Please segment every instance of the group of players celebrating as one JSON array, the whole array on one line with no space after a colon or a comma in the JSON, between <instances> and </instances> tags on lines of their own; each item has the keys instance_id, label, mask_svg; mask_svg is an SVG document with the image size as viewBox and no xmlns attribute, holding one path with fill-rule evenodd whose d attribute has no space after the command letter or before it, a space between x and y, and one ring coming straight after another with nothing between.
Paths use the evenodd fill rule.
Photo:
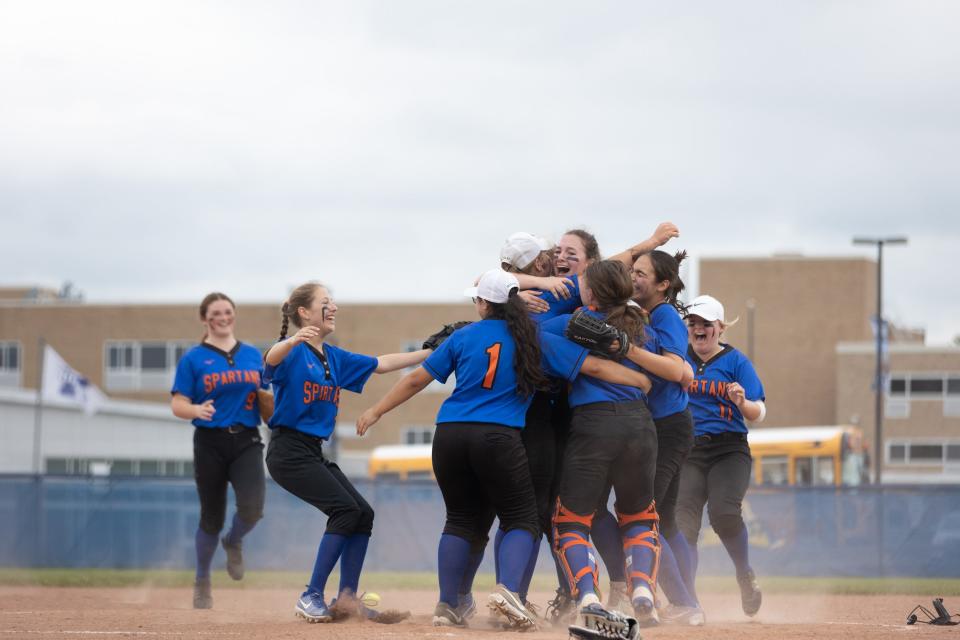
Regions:
<instances>
[{"instance_id":1,"label":"group of players celebrating","mask_svg":"<svg viewBox=\"0 0 960 640\"><path fill-rule=\"evenodd\" d=\"M325 285L310 282L295 289L283 305L280 339L265 355L258 376L232 375L249 349L233 337L234 305L224 294L210 294L200 307L207 337L179 363L172 396L175 414L193 420L198 492L201 504L194 607L212 607L209 570L225 518L226 484L233 483L239 509L222 543L229 575L243 577L242 538L263 514L263 470L254 473L250 459L260 460L263 446L256 431L259 404L264 403L272 433L265 461L276 483L329 516L310 580L294 609L309 622L330 622L349 615L394 623L405 614L369 608L376 603L358 596L360 576L374 521L374 511L322 448L334 429L341 389L359 393L371 375L416 366L356 420L362 437L384 415L429 385L455 374L456 388L440 407L433 443L433 468L447 511L438 551L439 597L432 619L435 626L467 627L477 608L472 587L495 519L499 521L494 542L497 587L486 598L493 620L507 629L529 630L551 621L582 637L637 637L639 627L660 624L703 625L706 619L694 587L703 508L734 563L745 614L755 615L762 597L749 561L747 532L740 507L750 479L751 461L744 422L764 419L763 387L749 360L720 339L727 324L721 302L703 295L684 305L679 301L681 252L672 255L657 248L680 234L674 224L662 223L650 238L604 260L592 235L580 229L565 233L556 247L525 231L511 235L501 249L499 267L486 272L464 294L472 298L479 320L449 325L426 341L422 350L374 357L352 353L324 341L335 330L337 307ZM544 536L553 550L559 586L542 619L527 596ZM326 602L326 580L339 561L340 583L336 598ZM594 549L604 559L610 590L603 601ZM272 411L262 387L273 386ZM298 331L287 337L290 322ZM608 510L612 489L614 514Z\"/></svg>"}]
</instances>

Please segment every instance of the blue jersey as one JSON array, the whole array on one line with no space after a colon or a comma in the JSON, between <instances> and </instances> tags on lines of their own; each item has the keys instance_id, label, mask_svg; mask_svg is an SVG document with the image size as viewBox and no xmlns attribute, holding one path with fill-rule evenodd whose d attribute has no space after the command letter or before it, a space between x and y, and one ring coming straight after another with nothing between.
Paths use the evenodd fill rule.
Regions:
<instances>
[{"instance_id":1,"label":"blue jersey","mask_svg":"<svg viewBox=\"0 0 960 640\"><path fill-rule=\"evenodd\" d=\"M573 382L568 398L570 407L574 407L597 402L626 402L646 399L645 393L639 388L631 386L609 383L590 376L578 376ZM571 315L566 314L556 317L543 324L541 329L545 332L563 336ZM628 360L624 359L621 364L629 368L639 371L643 371L641 367ZM594 317L605 320L605 314L588 309L588 314Z\"/></svg>"},{"instance_id":2,"label":"blue jersey","mask_svg":"<svg viewBox=\"0 0 960 640\"><path fill-rule=\"evenodd\" d=\"M182 394L194 404L200 404L212 399L215 412L210 421L194 419L192 425L202 428L222 428L237 425L256 427L260 422L256 391L261 385L262 358L258 350L251 346L238 342L231 351L227 352L203 342L187 351L178 364L171 392Z\"/></svg>"},{"instance_id":3,"label":"blue jersey","mask_svg":"<svg viewBox=\"0 0 960 640\"><path fill-rule=\"evenodd\" d=\"M276 366L266 365L264 369L264 381L272 383L275 397L273 414L268 423L271 428L281 426L294 429L327 440L335 429L341 389L359 393L378 365L378 361L375 357L353 353L325 343L320 351L308 343L300 343L293 347L284 359Z\"/></svg>"},{"instance_id":4,"label":"blue jersey","mask_svg":"<svg viewBox=\"0 0 960 640\"><path fill-rule=\"evenodd\" d=\"M688 342L688 330L676 309L667 303L660 303L650 313L650 323L646 330L648 338L645 347L650 351L659 355L674 354L682 359L686 357ZM688 394L681 384L668 381L648 373L653 386L648 394L648 405L653 418L657 419L678 413L687 408L688 402Z\"/></svg>"},{"instance_id":5,"label":"blue jersey","mask_svg":"<svg viewBox=\"0 0 960 640\"><path fill-rule=\"evenodd\" d=\"M722 351L704 363L689 347L686 358L694 370L694 379L688 389L689 395L689 403L695 426L695 435L714 434L726 432L735 432L746 433L747 429L742 413L726 396L727 383L736 382L743 387L746 399L752 401L763 400L765 396L762 384L751 362L739 351L728 345L722 345Z\"/></svg>"},{"instance_id":6,"label":"blue jersey","mask_svg":"<svg viewBox=\"0 0 960 640\"><path fill-rule=\"evenodd\" d=\"M580 295L578 275L568 276L573 283L573 288L568 287L570 294L570 298L558 298L551 292L545 292L539 297L550 305L549 310L541 313L533 313L529 314L532 320L539 324L563 314L567 314L571 313L583 305Z\"/></svg>"},{"instance_id":7,"label":"blue jersey","mask_svg":"<svg viewBox=\"0 0 960 640\"><path fill-rule=\"evenodd\" d=\"M436 422L473 422L490 423L519 428L524 426L526 413L533 396L522 396L517 393L517 381L514 369L515 343L504 320L486 319L457 330L424 361L423 366L430 375L444 383L452 372L456 374L456 386L452 394L441 406ZM566 340L541 334L539 338L542 356L542 366L546 374L568 380L576 378L587 354L586 350Z\"/></svg>"}]
</instances>

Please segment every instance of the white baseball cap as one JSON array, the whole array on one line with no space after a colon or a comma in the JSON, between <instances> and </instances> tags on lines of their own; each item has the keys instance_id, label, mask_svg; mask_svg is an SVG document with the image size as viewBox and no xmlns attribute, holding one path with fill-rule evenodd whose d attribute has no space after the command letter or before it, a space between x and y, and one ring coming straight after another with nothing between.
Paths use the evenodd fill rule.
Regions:
<instances>
[{"instance_id":1,"label":"white baseball cap","mask_svg":"<svg viewBox=\"0 0 960 640\"><path fill-rule=\"evenodd\" d=\"M551 245L544 238L525 232L517 232L508 237L500 252L501 262L509 264L518 269L524 269L534 262L541 252L550 249Z\"/></svg>"},{"instance_id":2,"label":"white baseball cap","mask_svg":"<svg viewBox=\"0 0 960 640\"><path fill-rule=\"evenodd\" d=\"M511 290L519 288L519 284L515 276L500 269L493 269L484 273L479 280L477 286L466 289L463 294L469 298L479 297L489 302L501 304L507 302Z\"/></svg>"},{"instance_id":3,"label":"white baseball cap","mask_svg":"<svg viewBox=\"0 0 960 640\"><path fill-rule=\"evenodd\" d=\"M718 321L724 324L724 306L715 298L708 295L702 295L695 298L687 307L687 314L698 316L709 322Z\"/></svg>"}]
</instances>

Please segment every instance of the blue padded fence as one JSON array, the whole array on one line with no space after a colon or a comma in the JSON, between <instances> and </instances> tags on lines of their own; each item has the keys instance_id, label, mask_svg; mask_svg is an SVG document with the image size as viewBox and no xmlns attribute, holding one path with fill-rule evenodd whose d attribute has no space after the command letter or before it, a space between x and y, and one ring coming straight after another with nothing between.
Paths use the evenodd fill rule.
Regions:
<instances>
[{"instance_id":1,"label":"blue padded fence","mask_svg":"<svg viewBox=\"0 0 960 640\"><path fill-rule=\"evenodd\" d=\"M760 575L827 576L960 576L960 486L887 486L851 488L750 488L743 510L750 529L751 561ZM0 567L193 568L193 543L199 511L194 483L188 479L96 478L41 476L0 476ZM377 571L433 571L436 567L436 548L445 515L439 489L431 481L356 481L356 486L375 508L376 518L366 568ZM249 569L310 570L326 517L268 480L265 517L245 540L245 555ZM705 522L701 542L701 574L729 574L733 568L718 540ZM552 572L544 544L539 571ZM484 570L492 568L488 551Z\"/></svg>"}]
</instances>

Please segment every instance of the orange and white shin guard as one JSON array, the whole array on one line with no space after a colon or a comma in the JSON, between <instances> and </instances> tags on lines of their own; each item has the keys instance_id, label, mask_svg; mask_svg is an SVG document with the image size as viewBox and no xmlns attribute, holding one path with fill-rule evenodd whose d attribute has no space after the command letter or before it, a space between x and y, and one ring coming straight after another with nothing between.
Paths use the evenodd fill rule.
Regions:
<instances>
[{"instance_id":1,"label":"orange and white shin guard","mask_svg":"<svg viewBox=\"0 0 960 640\"><path fill-rule=\"evenodd\" d=\"M578 585L585 576L591 573L593 591L600 598L598 569L594 553L589 540L589 535L594 514L582 515L577 514L563 506L558 497L552 521L553 533L553 551L568 583L572 597L576 600L580 599L582 590Z\"/></svg>"},{"instance_id":2,"label":"orange and white shin guard","mask_svg":"<svg viewBox=\"0 0 960 640\"><path fill-rule=\"evenodd\" d=\"M623 540L626 575L629 593L633 594L636 587L642 585L647 587L653 595L656 591L656 583L660 558L659 519L655 506L655 502L651 501L650 505L640 513L628 514L617 512L618 522Z\"/></svg>"}]
</instances>

